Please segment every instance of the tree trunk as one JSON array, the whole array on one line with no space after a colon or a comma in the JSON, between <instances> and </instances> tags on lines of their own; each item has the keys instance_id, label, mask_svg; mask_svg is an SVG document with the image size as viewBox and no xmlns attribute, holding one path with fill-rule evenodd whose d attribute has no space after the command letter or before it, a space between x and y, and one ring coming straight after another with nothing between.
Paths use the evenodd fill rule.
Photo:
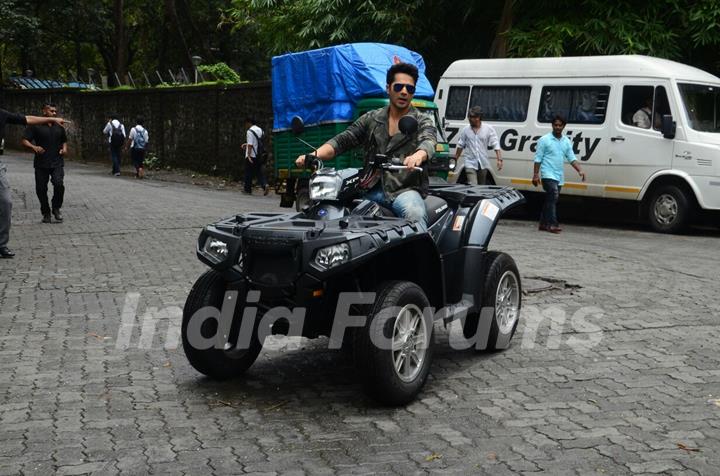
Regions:
<instances>
[{"instance_id":1,"label":"tree trunk","mask_svg":"<svg viewBox=\"0 0 720 476\"><path fill-rule=\"evenodd\" d=\"M514 7L517 0L505 0L500 20L495 37L491 45L489 53L489 58L503 58L507 57L508 47L507 32L512 28L514 17Z\"/></svg>"},{"instance_id":2,"label":"tree trunk","mask_svg":"<svg viewBox=\"0 0 720 476\"><path fill-rule=\"evenodd\" d=\"M125 27L124 8L124 0L114 0L113 16L115 29L114 40L114 45L113 71L108 71L109 75L109 81L112 85L116 83L113 72L117 74L121 81L126 81L128 65L128 41Z\"/></svg>"}]
</instances>

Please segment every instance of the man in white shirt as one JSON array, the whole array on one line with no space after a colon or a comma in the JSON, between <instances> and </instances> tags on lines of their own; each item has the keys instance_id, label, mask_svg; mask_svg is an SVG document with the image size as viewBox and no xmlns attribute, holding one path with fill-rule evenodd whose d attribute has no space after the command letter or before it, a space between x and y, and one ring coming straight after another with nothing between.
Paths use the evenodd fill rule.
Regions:
<instances>
[{"instance_id":1,"label":"man in white shirt","mask_svg":"<svg viewBox=\"0 0 720 476\"><path fill-rule=\"evenodd\" d=\"M497 134L492 126L482 123L482 111L479 106L475 106L470 109L468 116L470 125L466 126L461 132L455 154L456 161L464 154L464 168L468 184L475 185L485 185L487 178L487 172L490 167L487 151L490 147L494 149L497 161L497 171L502 170L503 163Z\"/></svg>"},{"instance_id":2,"label":"man in white shirt","mask_svg":"<svg viewBox=\"0 0 720 476\"><path fill-rule=\"evenodd\" d=\"M651 96L644 99L644 106L635 112L632 118L633 124L637 127L648 129L653 125L651 119L653 116L652 111L653 101ZM655 128L660 129L661 121L659 114L655 113Z\"/></svg>"},{"instance_id":3,"label":"man in white shirt","mask_svg":"<svg viewBox=\"0 0 720 476\"><path fill-rule=\"evenodd\" d=\"M103 134L107 136L110 149L112 164L112 170L111 174L115 176L120 176L121 155L121 151L127 137L124 126L119 120L116 115L111 115L103 130Z\"/></svg>"},{"instance_id":4,"label":"man in white shirt","mask_svg":"<svg viewBox=\"0 0 720 476\"><path fill-rule=\"evenodd\" d=\"M269 188L265 179L263 171L265 150L263 142L264 132L260 127L256 125L254 119L248 117L245 121L245 126L247 129L246 138L246 142L240 146L245 150L245 158L244 169L245 167L244 194L252 194L252 185L253 175L257 175L257 181L264 191L264 195L269 194Z\"/></svg>"},{"instance_id":5,"label":"man in white shirt","mask_svg":"<svg viewBox=\"0 0 720 476\"><path fill-rule=\"evenodd\" d=\"M144 118L139 116L136 120L136 125L131 129L128 137L132 162L136 170L136 178L140 179L144 178L144 164L145 154L149 140L149 133L144 127Z\"/></svg>"}]
</instances>

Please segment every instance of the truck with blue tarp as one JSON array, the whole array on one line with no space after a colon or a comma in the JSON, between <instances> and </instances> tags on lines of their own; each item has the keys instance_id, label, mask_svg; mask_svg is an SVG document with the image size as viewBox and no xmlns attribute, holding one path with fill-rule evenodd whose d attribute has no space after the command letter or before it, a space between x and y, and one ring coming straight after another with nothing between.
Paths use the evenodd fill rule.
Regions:
<instances>
[{"instance_id":1,"label":"truck with blue tarp","mask_svg":"<svg viewBox=\"0 0 720 476\"><path fill-rule=\"evenodd\" d=\"M412 105L424 113L433 116L438 132L438 143L435 156L430 163L430 173L445 178L450 164L448 143L443 134L436 105L432 100L435 92L425 74L425 65L422 56L401 46L377 43L353 43L272 57L273 149L276 193L281 194L281 206L291 207L294 203L299 211L308 200L309 171L295 167L295 158L310 151L303 141L317 147L347 128L349 124L366 112L387 105L386 72L396 60L418 66L419 76ZM338 156L325 165L339 169L354 167L361 168L363 164L363 150L357 149ZM305 122L304 132L298 136L291 134L291 119L297 115Z\"/></svg>"}]
</instances>

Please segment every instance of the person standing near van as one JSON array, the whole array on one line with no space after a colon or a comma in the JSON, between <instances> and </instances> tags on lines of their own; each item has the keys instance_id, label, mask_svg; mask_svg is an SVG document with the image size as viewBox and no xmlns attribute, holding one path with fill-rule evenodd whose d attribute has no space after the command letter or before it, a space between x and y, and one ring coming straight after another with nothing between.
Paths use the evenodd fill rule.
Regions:
<instances>
[{"instance_id":1,"label":"person standing near van","mask_svg":"<svg viewBox=\"0 0 720 476\"><path fill-rule=\"evenodd\" d=\"M142 179L144 176L144 162L147 145L149 141L149 133L144 127L144 118L139 116L136 120L136 125L130 130L128 140L129 138L130 151L131 159L136 171L136 178Z\"/></svg>"},{"instance_id":2,"label":"person standing near van","mask_svg":"<svg viewBox=\"0 0 720 476\"><path fill-rule=\"evenodd\" d=\"M67 154L67 137L65 128L55 122L41 125L32 125L26 128L22 141L23 145L34 152L34 169L36 193L40 203L43 223L51 223L51 211L57 222L63 222L63 217L61 211L64 195L64 158ZM57 109L54 104L46 103L42 109L43 117L52 118L57 117ZM48 201L48 180L53 184L53 193L51 205Z\"/></svg>"},{"instance_id":3,"label":"person standing near van","mask_svg":"<svg viewBox=\"0 0 720 476\"><path fill-rule=\"evenodd\" d=\"M586 175L581 169L574 154L572 142L563 133L566 123L565 117L556 114L552 122L552 132L541 137L538 142L534 162L534 171L532 181L533 185L538 186L541 182L546 195L540 219L539 230L558 234L562 231L559 225L556 208L560 191L564 183L564 162L567 161L579 174L584 183L586 179Z\"/></svg>"},{"instance_id":4,"label":"person standing near van","mask_svg":"<svg viewBox=\"0 0 720 476\"><path fill-rule=\"evenodd\" d=\"M498 171L502 170L503 162L497 133L493 127L482 122L482 109L478 106L473 106L468 113L469 124L461 132L455 154L456 162L465 152L464 167L468 185L484 185L487 181L487 176L490 165L487 152L489 148L494 149L497 161L497 167Z\"/></svg>"},{"instance_id":5,"label":"person standing near van","mask_svg":"<svg viewBox=\"0 0 720 476\"><path fill-rule=\"evenodd\" d=\"M246 142L240 146L245 150L245 170L244 193L248 194L252 194L252 185L253 175L256 175L258 183L262 188L266 196L269 192L269 188L265 179L263 171L263 162L265 158L265 150L263 142L264 132L255 122L253 118L246 118L245 125L247 129L246 138Z\"/></svg>"},{"instance_id":6,"label":"person standing near van","mask_svg":"<svg viewBox=\"0 0 720 476\"><path fill-rule=\"evenodd\" d=\"M125 143L127 135L123 124L119 120L116 115L112 114L109 118L107 123L103 130L103 134L108 138L112 163L112 170L111 174L115 176L120 176L121 154L122 148Z\"/></svg>"}]
</instances>

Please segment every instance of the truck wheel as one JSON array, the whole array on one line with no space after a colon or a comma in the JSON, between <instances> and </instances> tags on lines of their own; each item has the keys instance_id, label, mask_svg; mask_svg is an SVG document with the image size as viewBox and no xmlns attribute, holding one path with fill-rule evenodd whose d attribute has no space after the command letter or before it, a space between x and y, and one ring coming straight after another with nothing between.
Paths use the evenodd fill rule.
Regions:
<instances>
[{"instance_id":1,"label":"truck wheel","mask_svg":"<svg viewBox=\"0 0 720 476\"><path fill-rule=\"evenodd\" d=\"M309 193L309 189L304 187L297 190L295 201L296 211L298 212L302 211L303 208L307 206L310 200Z\"/></svg>"},{"instance_id":2,"label":"truck wheel","mask_svg":"<svg viewBox=\"0 0 720 476\"><path fill-rule=\"evenodd\" d=\"M521 282L518 270L514 261L509 255L499 252L488 252L485 257L484 264L485 276L483 280L482 291L481 309L492 309L492 315L490 323L486 350L507 349L518 325L521 306ZM467 315L463 328L463 333L466 339L475 339L477 334L482 338L482 332L478 333L480 313L476 312Z\"/></svg>"},{"instance_id":3,"label":"truck wheel","mask_svg":"<svg viewBox=\"0 0 720 476\"><path fill-rule=\"evenodd\" d=\"M221 310L226 289L226 283L223 277L217 272L210 270L198 278L190 292L184 307L181 331L184 352L190 363L196 370L205 375L215 379L222 380L242 375L254 362L260 353L262 346L257 337L257 333L255 329L248 349L239 350L235 349L231 350L217 349L213 347L204 350L193 348L188 339L188 326L193 315L200 309L211 306ZM201 336L207 339L212 337L218 332L218 321L213 318L207 318L200 328ZM236 309L235 316L242 315L242 309Z\"/></svg>"},{"instance_id":4,"label":"truck wheel","mask_svg":"<svg viewBox=\"0 0 720 476\"><path fill-rule=\"evenodd\" d=\"M651 227L657 232L666 233L679 233L686 229L691 217L691 201L683 190L676 186L672 185L669 185L658 188L651 196L648 205L648 216Z\"/></svg>"},{"instance_id":5,"label":"truck wheel","mask_svg":"<svg viewBox=\"0 0 720 476\"><path fill-rule=\"evenodd\" d=\"M380 285L365 328L357 330L353 346L355 363L367 392L379 402L389 405L401 405L412 401L421 390L427 378L432 360L432 336L433 328L432 315L424 312L429 306L429 302L422 289L414 283L403 281L390 281Z\"/></svg>"}]
</instances>

